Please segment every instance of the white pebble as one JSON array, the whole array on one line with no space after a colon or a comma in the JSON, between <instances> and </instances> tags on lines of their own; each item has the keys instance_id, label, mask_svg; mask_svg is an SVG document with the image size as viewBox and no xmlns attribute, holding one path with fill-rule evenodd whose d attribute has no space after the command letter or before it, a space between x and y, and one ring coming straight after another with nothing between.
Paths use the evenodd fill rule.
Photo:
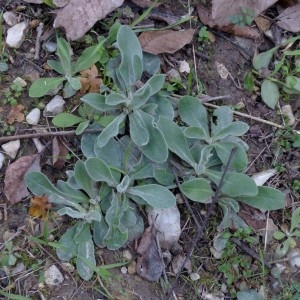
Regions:
<instances>
[{"instance_id":1,"label":"white pebble","mask_svg":"<svg viewBox=\"0 0 300 300\"><path fill-rule=\"evenodd\" d=\"M0 153L0 169L1 169L3 165L5 160L5 155L4 157L3 153Z\"/></svg>"},{"instance_id":2,"label":"white pebble","mask_svg":"<svg viewBox=\"0 0 300 300\"><path fill-rule=\"evenodd\" d=\"M43 112L43 115L46 116L54 116L62 112L63 112L64 108L65 101L64 100L61 96L57 95L46 105L46 106Z\"/></svg>"},{"instance_id":3,"label":"white pebble","mask_svg":"<svg viewBox=\"0 0 300 300\"><path fill-rule=\"evenodd\" d=\"M15 13L13 12L6 12L3 14L3 18L7 25L11 26L11 27L17 24L18 23L18 19Z\"/></svg>"},{"instance_id":4,"label":"white pebble","mask_svg":"<svg viewBox=\"0 0 300 300\"><path fill-rule=\"evenodd\" d=\"M63 270L70 273L70 272L74 272L75 268L71 263L66 262L62 262L60 265Z\"/></svg>"},{"instance_id":5,"label":"white pebble","mask_svg":"<svg viewBox=\"0 0 300 300\"><path fill-rule=\"evenodd\" d=\"M132 255L130 251L128 250L124 250L122 255L124 259L129 260L133 259L132 258Z\"/></svg>"},{"instance_id":6,"label":"white pebble","mask_svg":"<svg viewBox=\"0 0 300 300\"><path fill-rule=\"evenodd\" d=\"M54 265L51 265L44 273L45 279L45 283L49 286L57 286L61 284L64 280L64 278L62 274L58 268Z\"/></svg>"},{"instance_id":7,"label":"white pebble","mask_svg":"<svg viewBox=\"0 0 300 300\"><path fill-rule=\"evenodd\" d=\"M299 269L300 265L300 250L299 248L295 248L293 249L292 249L288 252L287 257L291 260L289 261L291 266L292 267L298 267Z\"/></svg>"},{"instance_id":8,"label":"white pebble","mask_svg":"<svg viewBox=\"0 0 300 300\"><path fill-rule=\"evenodd\" d=\"M14 79L13 82L14 83L20 84L22 88L23 87L26 87L27 85L26 81L20 77L18 77Z\"/></svg>"},{"instance_id":9,"label":"white pebble","mask_svg":"<svg viewBox=\"0 0 300 300\"><path fill-rule=\"evenodd\" d=\"M8 29L7 32L6 42L7 46L8 46L12 48L19 48L25 39L26 31L28 26L26 22L21 22Z\"/></svg>"},{"instance_id":10,"label":"white pebble","mask_svg":"<svg viewBox=\"0 0 300 300\"><path fill-rule=\"evenodd\" d=\"M40 109L36 108L35 108L31 111L30 111L26 117L26 120L28 124L33 125L37 125L40 119L41 113Z\"/></svg>"},{"instance_id":11,"label":"white pebble","mask_svg":"<svg viewBox=\"0 0 300 300\"><path fill-rule=\"evenodd\" d=\"M15 140L17 141L11 141L7 143L6 143L1 146L2 148L5 152L7 154L13 159L15 158L20 147L20 140Z\"/></svg>"},{"instance_id":12,"label":"white pebble","mask_svg":"<svg viewBox=\"0 0 300 300\"><path fill-rule=\"evenodd\" d=\"M124 274L128 273L127 272L127 268L126 267L122 267L121 269L121 273Z\"/></svg>"},{"instance_id":13,"label":"white pebble","mask_svg":"<svg viewBox=\"0 0 300 300\"><path fill-rule=\"evenodd\" d=\"M190 274L190 278L192 281L196 281L200 279L200 275L197 273L192 273Z\"/></svg>"}]
</instances>

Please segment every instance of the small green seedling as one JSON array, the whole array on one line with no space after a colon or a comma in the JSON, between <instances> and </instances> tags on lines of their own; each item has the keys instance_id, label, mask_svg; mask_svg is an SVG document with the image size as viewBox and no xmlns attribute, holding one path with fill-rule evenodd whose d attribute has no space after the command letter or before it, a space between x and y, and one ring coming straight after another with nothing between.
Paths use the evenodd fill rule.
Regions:
<instances>
[{"instance_id":1,"label":"small green seedling","mask_svg":"<svg viewBox=\"0 0 300 300\"><path fill-rule=\"evenodd\" d=\"M59 77L49 78L41 78L35 81L31 86L29 90L29 97L41 97L52 91L63 87L63 82L67 81L64 86L64 96L67 98L73 96L81 87L81 83L79 79L74 75L81 71L88 69L100 59L101 55L101 50L105 41L105 39L98 43L96 46L92 46L84 50L81 55L75 63L71 61L72 51L70 44L63 38L57 38L57 54L60 60L61 61L49 60L48 59L47 63L52 69L63 76Z\"/></svg>"},{"instance_id":2,"label":"small green seedling","mask_svg":"<svg viewBox=\"0 0 300 300\"><path fill-rule=\"evenodd\" d=\"M2 102L4 104L17 105L18 100L20 97L22 93L23 89L22 85L19 81L15 81L17 82L12 83L6 90L0 91L0 96L1 94L5 97L4 98Z\"/></svg>"},{"instance_id":3,"label":"small green seedling","mask_svg":"<svg viewBox=\"0 0 300 300\"><path fill-rule=\"evenodd\" d=\"M300 95L300 79L298 75L300 71L300 65L296 62L300 54L300 50L291 50L289 51L285 50L282 54L282 58L276 63L273 71L268 72L261 72L268 68L272 60L273 56L278 49L283 46L294 43L300 39L300 35L287 40L280 45L254 56L253 60L254 74L258 72L259 76L263 76L263 73L267 74L264 79L261 85L261 95L262 99L266 105L274 110L280 98L284 95L289 97L295 95Z\"/></svg>"},{"instance_id":4,"label":"small green seedling","mask_svg":"<svg viewBox=\"0 0 300 300\"><path fill-rule=\"evenodd\" d=\"M15 250L13 246L13 242L11 241L5 241L4 244L4 250L1 254L0 259L0 264L3 268L4 267L14 266L17 260L18 255L15 254Z\"/></svg>"},{"instance_id":5,"label":"small green seedling","mask_svg":"<svg viewBox=\"0 0 300 300\"><path fill-rule=\"evenodd\" d=\"M207 26L202 26L200 30L199 31L198 36L198 40L199 42L205 44L203 43L208 43L209 41L209 32L207 30Z\"/></svg>"},{"instance_id":6,"label":"small green seedling","mask_svg":"<svg viewBox=\"0 0 300 300\"><path fill-rule=\"evenodd\" d=\"M300 225L300 208L299 206L292 214L290 229L288 230L283 230L274 232L273 236L276 240L281 241L281 244L277 247L275 252L278 259L279 258L280 258L286 255L286 254L290 248L294 248L297 244L295 238L299 238L300 236L299 223Z\"/></svg>"},{"instance_id":7,"label":"small green seedling","mask_svg":"<svg viewBox=\"0 0 300 300\"><path fill-rule=\"evenodd\" d=\"M236 15L228 17L231 23L238 26L243 27L244 27L247 25L249 25L250 26L253 20L254 16L254 12L253 10L246 7L242 7L241 12L241 14Z\"/></svg>"}]
</instances>

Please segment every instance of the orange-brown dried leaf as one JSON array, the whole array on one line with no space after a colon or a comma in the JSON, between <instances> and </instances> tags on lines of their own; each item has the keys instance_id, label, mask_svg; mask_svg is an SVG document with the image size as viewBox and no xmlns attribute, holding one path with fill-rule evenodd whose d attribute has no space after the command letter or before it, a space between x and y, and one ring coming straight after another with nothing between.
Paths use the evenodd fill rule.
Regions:
<instances>
[{"instance_id":1,"label":"orange-brown dried leaf","mask_svg":"<svg viewBox=\"0 0 300 300\"><path fill-rule=\"evenodd\" d=\"M90 69L84 70L80 72L81 76L79 79L81 83L82 86L80 92L83 93L89 92L94 93L98 93L100 88L100 86L103 82L101 78L98 77L98 70L96 66L94 64Z\"/></svg>"},{"instance_id":2,"label":"orange-brown dried leaf","mask_svg":"<svg viewBox=\"0 0 300 300\"><path fill-rule=\"evenodd\" d=\"M41 196L43 197L35 196L31 199L31 207L30 207L28 212L31 217L39 218L41 217L44 221L47 217L47 213L51 207L51 205L48 201L47 197L45 195Z\"/></svg>"},{"instance_id":3,"label":"orange-brown dried leaf","mask_svg":"<svg viewBox=\"0 0 300 300\"><path fill-rule=\"evenodd\" d=\"M22 105L15 105L17 106L12 106L10 111L8 115L7 122L9 124L13 124L15 121L20 122L24 121L25 117L25 116L22 111L24 110L24 106Z\"/></svg>"}]
</instances>

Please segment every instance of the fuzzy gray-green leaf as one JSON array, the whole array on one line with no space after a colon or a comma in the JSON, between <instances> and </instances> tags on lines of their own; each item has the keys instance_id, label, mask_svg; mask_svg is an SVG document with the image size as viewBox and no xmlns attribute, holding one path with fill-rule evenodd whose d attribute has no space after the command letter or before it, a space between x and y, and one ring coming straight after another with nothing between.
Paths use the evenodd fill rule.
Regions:
<instances>
[{"instance_id":1,"label":"fuzzy gray-green leaf","mask_svg":"<svg viewBox=\"0 0 300 300\"><path fill-rule=\"evenodd\" d=\"M253 179L246 175L241 173L236 173L228 172L225 176L224 178L223 185L221 189L222 193L231 197L246 196L256 196L258 192L258 189ZM221 172L220 172L212 170L206 170L205 174L207 175L209 179L213 181L216 185L219 185L223 173Z\"/></svg>"},{"instance_id":2,"label":"fuzzy gray-green leaf","mask_svg":"<svg viewBox=\"0 0 300 300\"><path fill-rule=\"evenodd\" d=\"M166 141L168 148L182 159L187 162L192 166L194 167L195 163L195 162L191 153L188 146L187 140L179 126L169 119L161 116L157 124L159 129L161 130Z\"/></svg>"},{"instance_id":3,"label":"fuzzy gray-green leaf","mask_svg":"<svg viewBox=\"0 0 300 300\"><path fill-rule=\"evenodd\" d=\"M140 197L151 206L157 208L165 208L172 207L176 202L176 200L173 194L166 188L160 185L154 184L147 184L145 185L137 186L128 188L126 192L130 195L132 195Z\"/></svg>"},{"instance_id":4,"label":"fuzzy gray-green leaf","mask_svg":"<svg viewBox=\"0 0 300 300\"><path fill-rule=\"evenodd\" d=\"M195 178L197 179L192 179L188 181L183 182L180 186L180 190L191 200L203 203L207 203L211 202L211 198L213 194L213 190L211 188L210 184L206 179L200 178Z\"/></svg>"},{"instance_id":5,"label":"fuzzy gray-green leaf","mask_svg":"<svg viewBox=\"0 0 300 300\"><path fill-rule=\"evenodd\" d=\"M40 78L34 81L29 90L29 96L32 97L41 97L45 95L50 91L54 90L66 79L63 77L58 77L54 78Z\"/></svg>"},{"instance_id":6,"label":"fuzzy gray-green leaf","mask_svg":"<svg viewBox=\"0 0 300 300\"><path fill-rule=\"evenodd\" d=\"M189 96L183 96L179 101L178 107L179 109L179 114L182 120L183 121L190 126L197 127L202 129L206 137L209 137L208 124L207 113L205 108L200 102L197 98Z\"/></svg>"},{"instance_id":7,"label":"fuzzy gray-green leaf","mask_svg":"<svg viewBox=\"0 0 300 300\"><path fill-rule=\"evenodd\" d=\"M124 120L127 114L123 113L118 116L102 131L98 137L97 142L98 146L101 147L105 146L111 138L119 134L119 127L120 125Z\"/></svg>"},{"instance_id":8,"label":"fuzzy gray-green leaf","mask_svg":"<svg viewBox=\"0 0 300 300\"><path fill-rule=\"evenodd\" d=\"M107 183L111 186L116 186L118 183L113 176L110 169L104 161L98 158L89 158L85 161L85 165L87 172L92 179L96 181L103 181Z\"/></svg>"},{"instance_id":9,"label":"fuzzy gray-green leaf","mask_svg":"<svg viewBox=\"0 0 300 300\"><path fill-rule=\"evenodd\" d=\"M139 146L143 146L147 144L149 141L149 135L146 124L145 123L140 110L136 110L129 114L130 128L130 136L135 144Z\"/></svg>"},{"instance_id":10,"label":"fuzzy gray-green leaf","mask_svg":"<svg viewBox=\"0 0 300 300\"><path fill-rule=\"evenodd\" d=\"M245 203L256 208L264 210L274 210L281 209L284 207L285 203L285 194L280 191L273 188L261 186L259 188L258 186L258 191L257 195L250 197L249 195L248 197L244 196L237 198L237 200Z\"/></svg>"},{"instance_id":11,"label":"fuzzy gray-green leaf","mask_svg":"<svg viewBox=\"0 0 300 300\"><path fill-rule=\"evenodd\" d=\"M80 187L82 189L88 194L90 198L94 198L95 194L93 188L94 182L90 176L89 175L86 169L84 161L78 160L75 165L74 171L74 175L76 180L76 182Z\"/></svg>"},{"instance_id":12,"label":"fuzzy gray-green leaf","mask_svg":"<svg viewBox=\"0 0 300 300\"><path fill-rule=\"evenodd\" d=\"M142 52L140 43L138 39L130 27L124 25L120 27L117 36L117 45L120 51L121 55L121 63L117 70L121 79L124 90L131 88L131 86L139 80L140 80L143 71Z\"/></svg>"},{"instance_id":13,"label":"fuzzy gray-green leaf","mask_svg":"<svg viewBox=\"0 0 300 300\"><path fill-rule=\"evenodd\" d=\"M112 110L112 106L109 105L105 103L106 96L100 94L94 93L89 93L81 98L82 101L87 104L91 106L97 110L102 112L106 112Z\"/></svg>"},{"instance_id":14,"label":"fuzzy gray-green leaf","mask_svg":"<svg viewBox=\"0 0 300 300\"><path fill-rule=\"evenodd\" d=\"M266 79L267 80L264 80L261 86L261 96L264 103L268 105L270 108L275 109L275 107L277 104L279 100L280 96L279 88L277 84L271 81Z\"/></svg>"}]
</instances>

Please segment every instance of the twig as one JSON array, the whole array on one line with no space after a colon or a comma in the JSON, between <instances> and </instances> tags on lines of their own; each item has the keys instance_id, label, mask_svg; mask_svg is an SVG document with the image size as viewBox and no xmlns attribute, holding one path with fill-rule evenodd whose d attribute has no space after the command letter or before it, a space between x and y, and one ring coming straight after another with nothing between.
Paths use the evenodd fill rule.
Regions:
<instances>
[{"instance_id":1,"label":"twig","mask_svg":"<svg viewBox=\"0 0 300 300\"><path fill-rule=\"evenodd\" d=\"M233 114L256 121L281 129L285 129L286 128L282 125L266 120L256 117L243 113L237 111L233 111ZM213 108L218 108L219 106L212 104L208 103L204 103L205 106ZM300 134L300 131L298 130L293 130L294 133Z\"/></svg>"},{"instance_id":2,"label":"twig","mask_svg":"<svg viewBox=\"0 0 300 300\"><path fill-rule=\"evenodd\" d=\"M259 261L263 264L270 270L272 268L271 264L267 262L262 258L259 257L251 248L241 241L240 240L236 238L232 238L233 242L244 251L249 255L253 257L254 259Z\"/></svg>"},{"instance_id":3,"label":"twig","mask_svg":"<svg viewBox=\"0 0 300 300\"><path fill-rule=\"evenodd\" d=\"M173 291L179 279L181 273L185 265L190 258L197 244L197 243L202 237L204 233L204 229L205 229L212 214L216 203L217 203L220 191L223 185L225 176L227 172L230 165L232 159L238 148L234 147L231 152L226 165L218 186L214 196L207 212L207 214L204 220L193 241L192 245L185 258L172 284L168 290L168 291L165 298L166 300L170 299L171 294Z\"/></svg>"},{"instance_id":4,"label":"twig","mask_svg":"<svg viewBox=\"0 0 300 300\"><path fill-rule=\"evenodd\" d=\"M34 59L37 60L39 59L40 51L40 39L43 32L44 23L41 22L38 26L36 30L37 32L35 47L35 52Z\"/></svg>"},{"instance_id":5,"label":"twig","mask_svg":"<svg viewBox=\"0 0 300 300\"><path fill-rule=\"evenodd\" d=\"M52 136L50 137L57 136L69 136L76 135L76 130L69 130L71 131L67 131L49 132L40 132L27 134L21 135L10 136L4 137L0 137L0 143L10 141L22 139L26 139L38 137L47 137ZM102 131L102 129L87 129L81 134L92 133L98 133Z\"/></svg>"}]
</instances>

